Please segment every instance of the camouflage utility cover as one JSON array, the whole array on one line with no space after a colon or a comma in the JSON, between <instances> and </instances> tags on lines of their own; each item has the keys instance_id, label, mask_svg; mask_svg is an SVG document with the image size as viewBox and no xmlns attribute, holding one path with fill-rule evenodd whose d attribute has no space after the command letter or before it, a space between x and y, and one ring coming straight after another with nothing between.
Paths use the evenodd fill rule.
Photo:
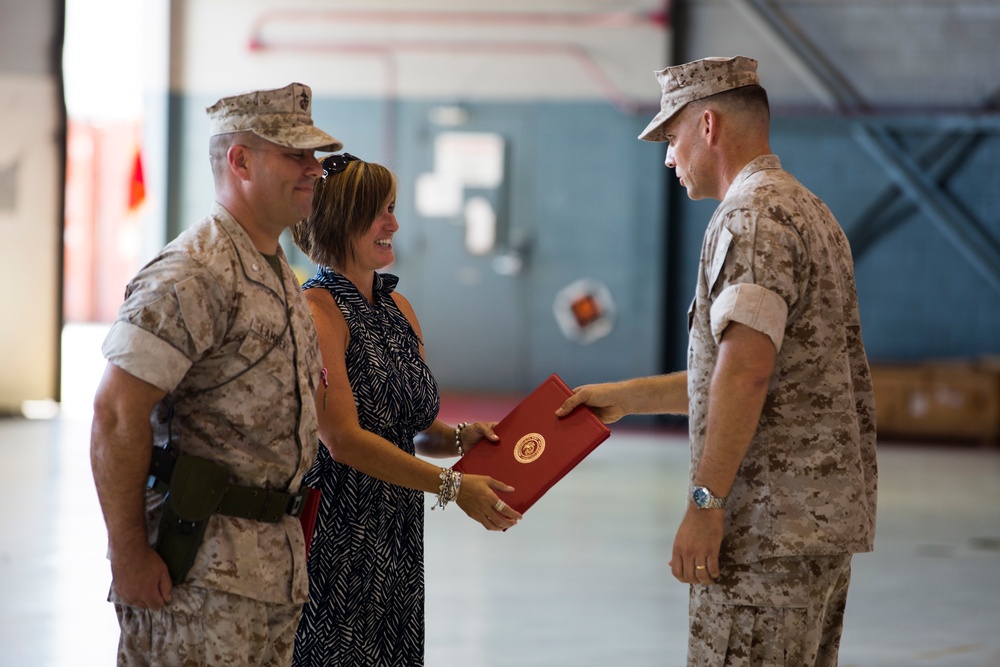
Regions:
<instances>
[{"instance_id":1,"label":"camouflage utility cover","mask_svg":"<svg viewBox=\"0 0 1000 667\"><path fill-rule=\"evenodd\" d=\"M108 361L167 392L167 398L153 410L154 445L163 446L167 439L167 401L176 406L172 422L173 443L184 453L220 462L230 470L232 483L295 493L316 455L318 441L314 394L321 367L316 332L298 283L279 246L283 282L227 210L215 203L211 215L166 246L128 285L125 302L102 347ZM215 514L185 584L225 591L265 602L302 603L307 599L304 543L299 520L288 515L277 525ZM150 543L154 542L162 496L149 490L147 497ZM238 375L260 358L261 362Z\"/></svg>"},{"instance_id":2,"label":"camouflage utility cover","mask_svg":"<svg viewBox=\"0 0 1000 667\"><path fill-rule=\"evenodd\" d=\"M691 310L688 372L692 450L692 471L696 470L705 444L709 384L717 362L721 335L728 323L738 321L770 336L777 350L775 366L759 425L729 496L722 559L745 563L771 557L854 553L872 550L875 525L876 495L875 409L871 378L862 340L852 260L846 237L827 206L783 169L776 155L766 155L751 162L737 176L709 224L703 241L696 295Z\"/></svg>"},{"instance_id":3,"label":"camouflage utility cover","mask_svg":"<svg viewBox=\"0 0 1000 667\"><path fill-rule=\"evenodd\" d=\"M279 89L256 91L224 98L206 109L210 126L210 135L249 131L280 146L298 149L308 149L332 152L343 148L343 143L313 125L311 113L312 94L309 86L297 82Z\"/></svg>"},{"instance_id":4,"label":"camouflage utility cover","mask_svg":"<svg viewBox=\"0 0 1000 667\"><path fill-rule=\"evenodd\" d=\"M655 74L661 89L661 110L637 138L645 141L656 142L666 141L666 137L661 128L688 103L730 90L760 83L757 71L757 60L742 55L728 58L712 57L663 69Z\"/></svg>"}]
</instances>

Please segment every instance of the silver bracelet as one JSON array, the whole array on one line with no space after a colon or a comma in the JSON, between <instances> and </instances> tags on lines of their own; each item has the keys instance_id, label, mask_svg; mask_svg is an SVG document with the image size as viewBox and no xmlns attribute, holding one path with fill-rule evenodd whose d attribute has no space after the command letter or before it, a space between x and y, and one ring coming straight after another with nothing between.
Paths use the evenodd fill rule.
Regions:
<instances>
[{"instance_id":1,"label":"silver bracelet","mask_svg":"<svg viewBox=\"0 0 1000 667\"><path fill-rule=\"evenodd\" d=\"M461 443L461 435L462 431L465 427L469 426L469 422L461 422L456 426L454 430L455 442L455 447L460 457L465 455L465 451Z\"/></svg>"},{"instance_id":2,"label":"silver bracelet","mask_svg":"<svg viewBox=\"0 0 1000 667\"><path fill-rule=\"evenodd\" d=\"M444 508L448 503L457 499L461 486L463 475L461 472L450 468L442 468L439 477L441 481L437 498L437 502L432 506L432 510L438 507Z\"/></svg>"}]
</instances>

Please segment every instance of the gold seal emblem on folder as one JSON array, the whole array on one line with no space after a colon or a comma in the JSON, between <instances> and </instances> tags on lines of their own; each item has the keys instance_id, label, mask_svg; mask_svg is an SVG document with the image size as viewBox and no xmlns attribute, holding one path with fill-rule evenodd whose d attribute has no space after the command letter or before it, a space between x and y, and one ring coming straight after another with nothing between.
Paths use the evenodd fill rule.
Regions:
<instances>
[{"instance_id":1,"label":"gold seal emblem on folder","mask_svg":"<svg viewBox=\"0 0 1000 667\"><path fill-rule=\"evenodd\" d=\"M514 450L514 458L521 463L530 463L538 459L542 454L545 448L545 439L540 433L529 433L518 440Z\"/></svg>"}]
</instances>

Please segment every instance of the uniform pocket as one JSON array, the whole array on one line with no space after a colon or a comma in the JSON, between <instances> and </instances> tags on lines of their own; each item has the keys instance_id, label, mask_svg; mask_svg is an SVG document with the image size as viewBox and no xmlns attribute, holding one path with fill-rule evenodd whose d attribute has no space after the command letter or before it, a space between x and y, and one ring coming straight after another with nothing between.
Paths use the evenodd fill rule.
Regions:
<instances>
[{"instance_id":1,"label":"uniform pocket","mask_svg":"<svg viewBox=\"0 0 1000 667\"><path fill-rule=\"evenodd\" d=\"M714 293L716 283L721 273L731 246L733 242L734 236L728 228L723 227L720 232L708 272L706 282L709 294Z\"/></svg>"},{"instance_id":2,"label":"uniform pocket","mask_svg":"<svg viewBox=\"0 0 1000 667\"><path fill-rule=\"evenodd\" d=\"M703 593L712 604L760 607L805 608L809 603L808 592L809 574L804 561L791 558L774 558L748 564L728 564L723 567L723 573L716 585L706 586Z\"/></svg>"},{"instance_id":3,"label":"uniform pocket","mask_svg":"<svg viewBox=\"0 0 1000 667\"><path fill-rule=\"evenodd\" d=\"M268 377L273 378L282 388L294 384L294 368L287 349L288 342L284 333L262 331L255 328L249 331L238 349L238 353L248 364L245 372L251 382Z\"/></svg>"}]
</instances>

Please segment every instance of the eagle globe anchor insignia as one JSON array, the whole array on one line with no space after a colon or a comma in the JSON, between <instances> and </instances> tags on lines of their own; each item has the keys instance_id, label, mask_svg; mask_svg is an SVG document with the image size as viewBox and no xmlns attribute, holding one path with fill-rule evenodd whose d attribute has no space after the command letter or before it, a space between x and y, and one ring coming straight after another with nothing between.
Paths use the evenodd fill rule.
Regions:
<instances>
[{"instance_id":1,"label":"eagle globe anchor insignia","mask_svg":"<svg viewBox=\"0 0 1000 667\"><path fill-rule=\"evenodd\" d=\"M514 449L514 456L517 461L527 464L537 460L542 454L545 448L545 439L541 434L535 433L529 433L519 439Z\"/></svg>"}]
</instances>

